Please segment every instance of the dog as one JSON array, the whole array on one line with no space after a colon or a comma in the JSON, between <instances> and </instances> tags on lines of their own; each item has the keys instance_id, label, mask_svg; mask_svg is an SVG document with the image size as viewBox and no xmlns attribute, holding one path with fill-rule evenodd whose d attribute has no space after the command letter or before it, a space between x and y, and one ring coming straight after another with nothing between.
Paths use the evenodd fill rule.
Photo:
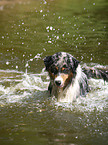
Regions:
<instances>
[{"instance_id":1,"label":"dog","mask_svg":"<svg viewBox=\"0 0 108 145\"><path fill-rule=\"evenodd\" d=\"M105 80L107 80L108 79L108 75L104 72L103 71L99 71L96 69L92 69L88 67L82 69L79 61L74 57L70 54L65 52L58 52L53 55L49 56L47 56L44 58L44 62L46 69L46 70L49 74L50 78L50 83L48 89L50 92L51 96L55 96L59 102L69 102L69 103L74 101L80 96L86 96L86 95L89 91L88 81L88 77L93 77L102 78Z\"/></svg>"}]
</instances>

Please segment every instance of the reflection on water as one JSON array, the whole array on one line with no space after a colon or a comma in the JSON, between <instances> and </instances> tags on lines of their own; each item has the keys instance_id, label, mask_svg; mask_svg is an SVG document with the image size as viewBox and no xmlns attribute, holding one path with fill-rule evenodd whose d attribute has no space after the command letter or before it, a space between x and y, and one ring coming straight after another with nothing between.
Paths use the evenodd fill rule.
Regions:
<instances>
[{"instance_id":1,"label":"reflection on water","mask_svg":"<svg viewBox=\"0 0 108 145\"><path fill-rule=\"evenodd\" d=\"M49 97L49 93L47 91L49 80L48 74L44 70L43 58L47 55L51 55L56 52L61 51L65 51L70 53L83 63L87 63L90 65L94 64L95 65L101 64L100 67L107 65L108 58L107 57L107 45L108 47L107 38L107 12L108 2L105 0L94 1L76 0L35 0L37 1L32 0L16 1L18 0L6 1L2 0L0 3L0 73L0 144L6 145L35 144L55 144L92 145L103 145L108 144L107 138L108 138L107 118L108 100L108 82L104 82L103 80L90 79L89 82L91 90L86 97L82 97L72 104L64 103L58 103L55 98Z\"/></svg>"}]
</instances>

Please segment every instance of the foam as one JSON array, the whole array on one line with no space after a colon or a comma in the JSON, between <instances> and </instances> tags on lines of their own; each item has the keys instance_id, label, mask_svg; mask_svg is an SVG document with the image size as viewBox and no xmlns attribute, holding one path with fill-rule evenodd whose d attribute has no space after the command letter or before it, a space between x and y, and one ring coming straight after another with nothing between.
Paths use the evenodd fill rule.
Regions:
<instances>
[{"instance_id":1,"label":"foam","mask_svg":"<svg viewBox=\"0 0 108 145\"><path fill-rule=\"evenodd\" d=\"M48 92L47 90L49 82L49 78L47 72L46 73L44 68L40 74L25 74L27 73L11 70L0 70L0 84L1 82L0 89L0 106L4 106L11 103L22 103L24 99L26 100L27 98L34 97L34 94L40 101L41 104L41 97L45 97L46 102L49 97L48 94L43 93L46 92L44 91ZM108 107L108 82L105 82L101 79L90 79L89 82L90 87L91 85L91 90L87 95L86 97L79 97L75 102L71 103L61 103L57 102L55 98L50 98L50 102L48 102L52 104L57 108L62 107L63 110L69 110L79 112L79 111L82 112L86 113L87 112L99 111L100 112L107 109ZM35 93L38 92L40 93ZM8 86L7 84L8 82Z\"/></svg>"}]
</instances>

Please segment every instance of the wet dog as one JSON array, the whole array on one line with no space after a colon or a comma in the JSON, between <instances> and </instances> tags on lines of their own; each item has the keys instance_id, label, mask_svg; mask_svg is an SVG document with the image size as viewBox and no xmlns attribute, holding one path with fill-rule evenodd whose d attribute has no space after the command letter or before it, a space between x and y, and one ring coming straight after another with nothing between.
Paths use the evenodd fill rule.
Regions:
<instances>
[{"instance_id":1,"label":"wet dog","mask_svg":"<svg viewBox=\"0 0 108 145\"><path fill-rule=\"evenodd\" d=\"M108 76L102 77L103 71L102 73L98 71L97 72L91 69L84 69L83 67L83 71L80 64L80 63L77 59L70 54L65 52L58 52L51 56L48 56L44 58L44 61L47 72L48 71L50 78L50 83L48 89L50 92L51 96L55 96L59 102L72 102L76 100L79 96L84 96L88 93L89 89L88 84L88 80L87 76L91 77L93 75L100 77L98 78L103 78L108 77Z\"/></svg>"}]
</instances>

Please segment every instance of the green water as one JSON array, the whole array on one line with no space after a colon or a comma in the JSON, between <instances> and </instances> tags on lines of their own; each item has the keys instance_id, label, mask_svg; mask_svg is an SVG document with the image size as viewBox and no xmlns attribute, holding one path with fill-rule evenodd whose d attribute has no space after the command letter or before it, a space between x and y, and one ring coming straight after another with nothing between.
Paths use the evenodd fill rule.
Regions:
<instances>
[{"instance_id":1,"label":"green water","mask_svg":"<svg viewBox=\"0 0 108 145\"><path fill-rule=\"evenodd\" d=\"M107 115L108 107L108 83L104 84L103 80L90 80L91 91L86 98L84 98L73 104L59 104L54 99L49 97L47 90L49 80L46 73L43 69L44 68L43 59L46 55L51 55L59 51L64 51L70 53L80 61L92 65L96 65L107 66L108 60L108 4L107 0L40 0L20 0L22 1L15 0L7 1L1 0L0 3L0 144L3 145L46 145L50 144L65 145L108 145L108 120Z\"/></svg>"}]
</instances>

